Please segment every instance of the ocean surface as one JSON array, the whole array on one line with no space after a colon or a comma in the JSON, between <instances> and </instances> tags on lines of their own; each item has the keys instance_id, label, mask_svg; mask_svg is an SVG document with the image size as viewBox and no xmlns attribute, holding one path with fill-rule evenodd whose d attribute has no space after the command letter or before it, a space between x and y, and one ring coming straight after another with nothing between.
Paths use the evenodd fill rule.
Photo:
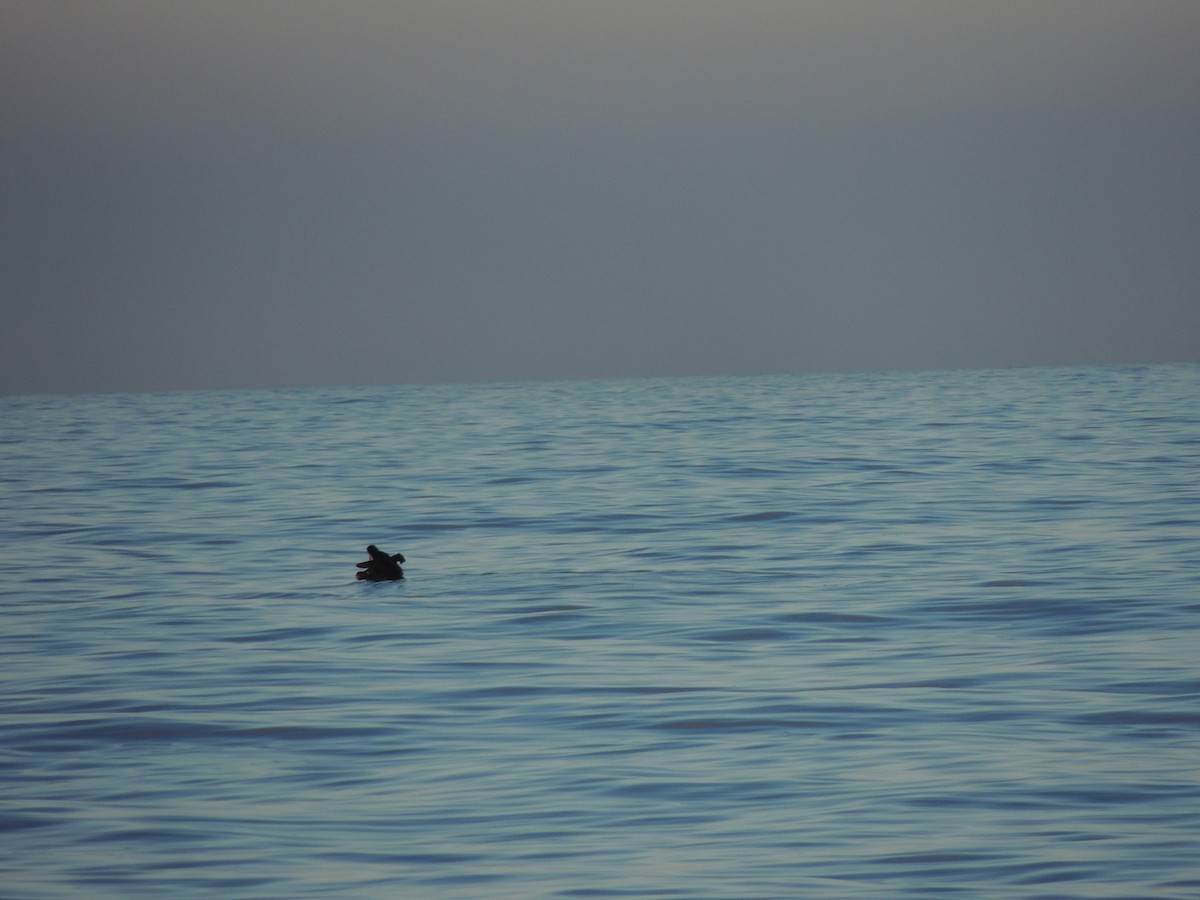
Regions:
<instances>
[{"instance_id":1,"label":"ocean surface","mask_svg":"<svg viewBox=\"0 0 1200 900\"><path fill-rule=\"evenodd\" d=\"M1200 365L13 398L0 399L0 895L7 897L783 897L1194 898L1200 896ZM405 581L370 584L353 578L368 542L407 556Z\"/></svg>"}]
</instances>

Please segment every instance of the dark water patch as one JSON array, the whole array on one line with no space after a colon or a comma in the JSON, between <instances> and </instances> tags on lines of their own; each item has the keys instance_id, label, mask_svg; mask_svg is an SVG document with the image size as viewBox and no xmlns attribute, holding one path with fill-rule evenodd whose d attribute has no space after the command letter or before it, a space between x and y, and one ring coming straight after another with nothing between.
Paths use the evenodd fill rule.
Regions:
<instances>
[{"instance_id":1,"label":"dark water patch","mask_svg":"<svg viewBox=\"0 0 1200 900\"><path fill-rule=\"evenodd\" d=\"M695 717L674 719L654 724L655 729L677 732L710 732L715 733L775 731L782 730L818 730L830 727L832 720L823 718L781 718L769 717Z\"/></svg>"},{"instance_id":2,"label":"dark water patch","mask_svg":"<svg viewBox=\"0 0 1200 900\"><path fill-rule=\"evenodd\" d=\"M40 748L46 752L69 747L85 747L100 744L145 744L183 742L202 742L228 735L230 731L226 725L165 718L117 716L64 722L43 726L30 735L31 741L24 749Z\"/></svg>"},{"instance_id":3,"label":"dark water patch","mask_svg":"<svg viewBox=\"0 0 1200 900\"><path fill-rule=\"evenodd\" d=\"M349 636L341 639L352 644L425 642L437 639L437 635L429 633L402 631L392 631Z\"/></svg>"},{"instance_id":4,"label":"dark water patch","mask_svg":"<svg viewBox=\"0 0 1200 900\"><path fill-rule=\"evenodd\" d=\"M481 859L477 854L441 852L411 853L396 852L389 853L344 852L318 854L319 858L334 861L347 862L364 865L437 866L460 865Z\"/></svg>"},{"instance_id":5,"label":"dark water patch","mask_svg":"<svg viewBox=\"0 0 1200 900\"><path fill-rule=\"evenodd\" d=\"M87 838L87 842L105 844L109 843L130 844L140 843L157 844L197 843L210 841L213 837L210 833L193 829L160 826L146 829L119 829L91 835Z\"/></svg>"},{"instance_id":6,"label":"dark water patch","mask_svg":"<svg viewBox=\"0 0 1200 900\"><path fill-rule=\"evenodd\" d=\"M622 897L673 898L694 895L695 891L663 890L649 890L642 888L594 888L571 888L558 892L558 896L587 898ZM623 823L631 827L640 828L694 824L699 824L706 820L696 817L676 816L651 818L643 817Z\"/></svg>"},{"instance_id":7,"label":"dark water patch","mask_svg":"<svg viewBox=\"0 0 1200 900\"><path fill-rule=\"evenodd\" d=\"M172 873L176 870L187 871L197 865L186 861L168 861L160 863L146 863L148 874L144 876L130 874L128 865L79 867L75 872L71 882L88 886L111 886L129 889L136 885L145 887L156 892L168 893L179 888L182 879L159 873ZM282 878L258 876L239 877L235 876L222 877L197 873L184 881L190 889L205 892L244 892L281 883ZM202 865L209 867L219 866L233 868L250 864L240 859L212 860Z\"/></svg>"},{"instance_id":8,"label":"dark water patch","mask_svg":"<svg viewBox=\"0 0 1200 900\"><path fill-rule=\"evenodd\" d=\"M109 718L47 725L30 732L20 746L27 752L57 752L69 749L105 745L133 746L190 744L197 745L210 744L224 740L255 740L259 739L313 741L340 741L345 739L387 736L392 732L380 728L267 724L250 726L176 719L120 716Z\"/></svg>"},{"instance_id":9,"label":"dark water patch","mask_svg":"<svg viewBox=\"0 0 1200 900\"><path fill-rule=\"evenodd\" d=\"M327 636L333 633L337 630L329 625L322 627L295 627L272 629L249 634L227 636L223 638L224 642L241 644L246 643L270 643L278 641L295 641Z\"/></svg>"},{"instance_id":10,"label":"dark water patch","mask_svg":"<svg viewBox=\"0 0 1200 900\"><path fill-rule=\"evenodd\" d=\"M888 867L919 866L934 866L968 864L973 867L978 863L989 863L1010 858L1005 854L990 852L981 852L945 851L939 852L917 851L909 853L878 857L872 861L877 864Z\"/></svg>"},{"instance_id":11,"label":"dark water patch","mask_svg":"<svg viewBox=\"0 0 1200 900\"><path fill-rule=\"evenodd\" d=\"M1098 685L1096 689L1108 692L1154 695L1166 697L1193 698L1200 700L1200 679L1166 679L1149 677L1141 680L1110 682Z\"/></svg>"},{"instance_id":12,"label":"dark water patch","mask_svg":"<svg viewBox=\"0 0 1200 900\"><path fill-rule=\"evenodd\" d=\"M465 530L475 527L475 523L463 520L451 521L426 519L411 522L407 527L415 533L424 534L431 532L456 531Z\"/></svg>"},{"instance_id":13,"label":"dark water patch","mask_svg":"<svg viewBox=\"0 0 1200 900\"><path fill-rule=\"evenodd\" d=\"M875 626L895 624L896 620L892 617L873 614L857 613L841 613L818 610L814 611L782 614L774 617L775 621L792 624L831 625L864 626Z\"/></svg>"},{"instance_id":14,"label":"dark water patch","mask_svg":"<svg viewBox=\"0 0 1200 900\"><path fill-rule=\"evenodd\" d=\"M711 693L712 689L708 687L698 686L664 685L636 685L598 686L588 686L584 689L589 693L597 695L610 695L647 696L700 693L705 694Z\"/></svg>"},{"instance_id":15,"label":"dark water patch","mask_svg":"<svg viewBox=\"0 0 1200 900\"><path fill-rule=\"evenodd\" d=\"M8 812L0 810L0 833L19 830L35 829L53 826L58 824L58 819L48 815L34 815Z\"/></svg>"},{"instance_id":16,"label":"dark water patch","mask_svg":"<svg viewBox=\"0 0 1200 900\"><path fill-rule=\"evenodd\" d=\"M786 520L794 517L795 514L789 511L770 510L760 512L748 513L729 517L728 521L732 523L747 523L770 522Z\"/></svg>"},{"instance_id":17,"label":"dark water patch","mask_svg":"<svg viewBox=\"0 0 1200 900\"><path fill-rule=\"evenodd\" d=\"M998 579L980 582L978 586L986 588L1016 588L1039 587L1047 585L1049 582L1029 579L1010 578L1012 579Z\"/></svg>"},{"instance_id":18,"label":"dark water patch","mask_svg":"<svg viewBox=\"0 0 1200 900\"><path fill-rule=\"evenodd\" d=\"M960 621L977 622L980 626L1007 623L1011 623L1033 628L1041 632L1069 636L1119 631L1125 628L1121 614L1125 610L1123 606L1106 605L1093 599L1084 598L1056 597L1044 590L1035 595L1024 595L995 600L940 600L928 605L929 610L938 616Z\"/></svg>"},{"instance_id":19,"label":"dark water patch","mask_svg":"<svg viewBox=\"0 0 1200 900\"><path fill-rule=\"evenodd\" d=\"M1089 498L1040 497L1042 498L1033 498L1025 501L1026 505L1036 508L1041 507L1051 509L1070 509L1089 505L1094 502Z\"/></svg>"},{"instance_id":20,"label":"dark water patch","mask_svg":"<svg viewBox=\"0 0 1200 900\"><path fill-rule=\"evenodd\" d=\"M548 604L510 609L510 613L519 611L531 615L538 615L550 613L567 613L583 611L591 607L579 604Z\"/></svg>"},{"instance_id":21,"label":"dark water patch","mask_svg":"<svg viewBox=\"0 0 1200 900\"><path fill-rule=\"evenodd\" d=\"M338 743L349 740L392 737L394 733L394 729L381 727L280 725L263 725L251 727L232 727L224 729L222 736L238 739L309 742L329 742Z\"/></svg>"},{"instance_id":22,"label":"dark water patch","mask_svg":"<svg viewBox=\"0 0 1200 900\"><path fill-rule=\"evenodd\" d=\"M921 553L928 553L935 550L928 545L908 542L895 541L893 542L877 542L867 543L850 549L846 552L846 556L873 555L881 555L894 556L898 554Z\"/></svg>"},{"instance_id":23,"label":"dark water patch","mask_svg":"<svg viewBox=\"0 0 1200 900\"><path fill-rule=\"evenodd\" d=\"M731 643L787 640L794 637L793 633L782 629L762 628L741 628L706 633L699 636L701 640L723 643Z\"/></svg>"},{"instance_id":24,"label":"dark water patch","mask_svg":"<svg viewBox=\"0 0 1200 900\"><path fill-rule=\"evenodd\" d=\"M1073 718L1081 724L1113 727L1168 726L1176 729L1191 730L1200 738L1200 709L1171 710L1124 709L1077 715Z\"/></svg>"},{"instance_id":25,"label":"dark water patch","mask_svg":"<svg viewBox=\"0 0 1200 900\"><path fill-rule=\"evenodd\" d=\"M1176 801L1183 796L1198 797L1200 792L1190 785L1182 795L1179 791L1179 786L1139 785L1120 789L1108 787L1049 788L1041 794L1042 802L1062 805L1072 808L1121 807L1133 805L1152 805L1166 800Z\"/></svg>"}]
</instances>

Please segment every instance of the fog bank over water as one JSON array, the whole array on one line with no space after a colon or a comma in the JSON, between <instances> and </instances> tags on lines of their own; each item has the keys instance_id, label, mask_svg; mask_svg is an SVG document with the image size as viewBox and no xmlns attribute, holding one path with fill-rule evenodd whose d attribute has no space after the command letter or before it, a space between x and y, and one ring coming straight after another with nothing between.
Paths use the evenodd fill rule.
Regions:
<instances>
[{"instance_id":1,"label":"fog bank over water","mask_svg":"<svg viewBox=\"0 0 1200 900\"><path fill-rule=\"evenodd\" d=\"M1196 360L1199 346L1200 186L1200 8L1192 3L1021 3L972 7L946 3L658 3L360 3L334 9L322 3L65 5L9 4L5 17L12 50L0 61L6 320L0 339L0 392L19 393L895 369Z\"/></svg>"}]
</instances>

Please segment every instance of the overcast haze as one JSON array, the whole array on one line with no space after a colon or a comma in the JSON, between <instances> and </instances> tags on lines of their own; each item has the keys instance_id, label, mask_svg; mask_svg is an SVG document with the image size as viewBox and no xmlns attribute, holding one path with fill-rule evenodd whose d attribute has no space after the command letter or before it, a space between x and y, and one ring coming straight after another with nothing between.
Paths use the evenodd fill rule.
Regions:
<instances>
[{"instance_id":1,"label":"overcast haze","mask_svg":"<svg viewBox=\"0 0 1200 900\"><path fill-rule=\"evenodd\" d=\"M1077 0L759 2L755 0L506 0L395 2L57 2L0 0L0 151L4 240L0 389L7 394L1177 361L1200 357L1200 2Z\"/></svg>"}]
</instances>

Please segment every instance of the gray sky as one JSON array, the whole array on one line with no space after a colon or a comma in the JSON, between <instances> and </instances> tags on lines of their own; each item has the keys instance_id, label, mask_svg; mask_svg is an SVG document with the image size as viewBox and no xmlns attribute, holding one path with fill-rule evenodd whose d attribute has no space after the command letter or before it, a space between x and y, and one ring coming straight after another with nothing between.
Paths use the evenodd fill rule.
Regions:
<instances>
[{"instance_id":1,"label":"gray sky","mask_svg":"<svg viewBox=\"0 0 1200 900\"><path fill-rule=\"evenodd\" d=\"M0 393L40 393L1200 360L1200 3L1195 0L725 0L338 0L83 0L0 0L0 203L3 264Z\"/></svg>"}]
</instances>

